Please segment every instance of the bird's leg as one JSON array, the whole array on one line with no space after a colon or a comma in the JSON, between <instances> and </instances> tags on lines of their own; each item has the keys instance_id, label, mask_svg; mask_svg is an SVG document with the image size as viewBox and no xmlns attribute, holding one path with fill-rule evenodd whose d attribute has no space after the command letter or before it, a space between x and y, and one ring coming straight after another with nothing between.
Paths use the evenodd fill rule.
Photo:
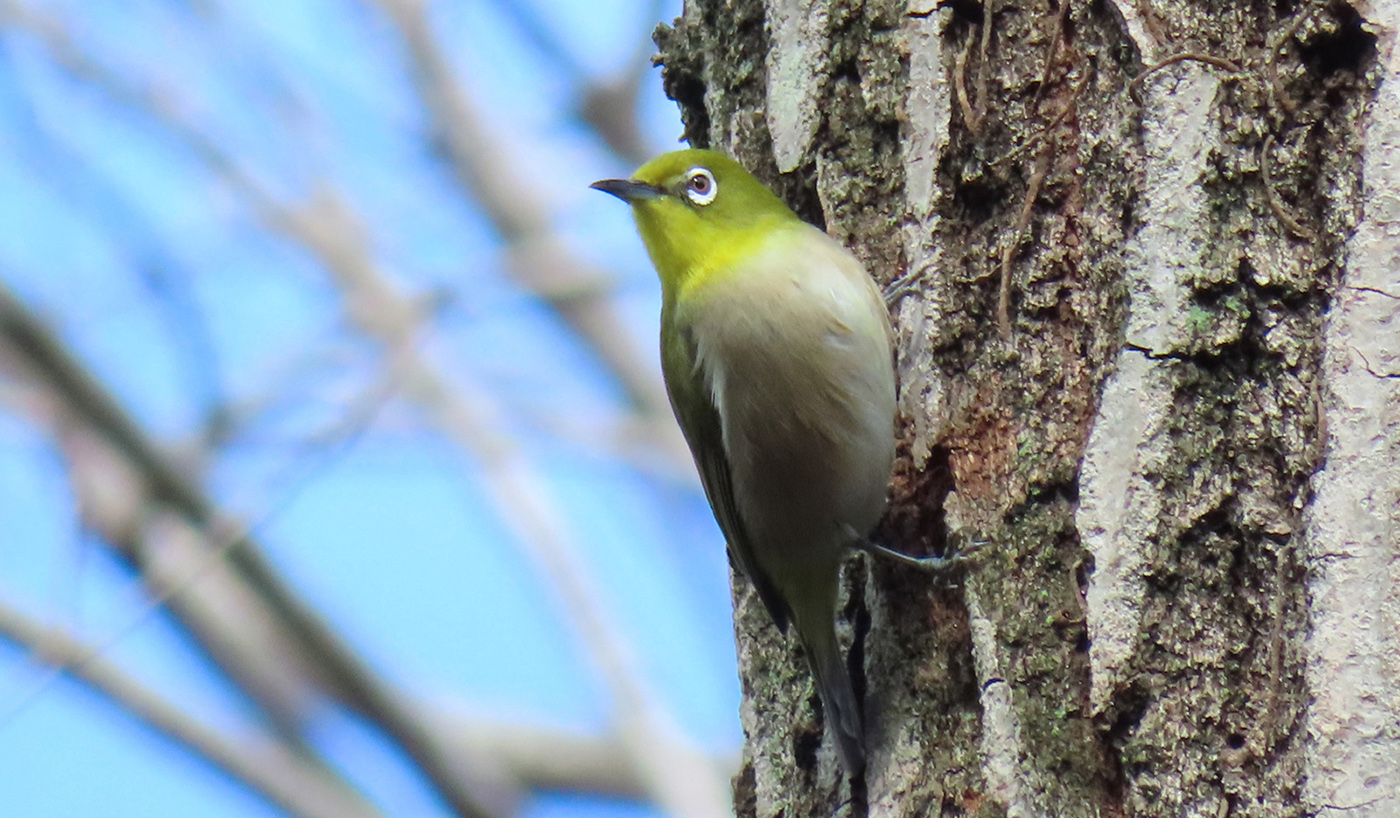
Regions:
<instances>
[{"instance_id":1,"label":"bird's leg","mask_svg":"<svg viewBox=\"0 0 1400 818\"><path fill-rule=\"evenodd\" d=\"M983 541L972 541L962 547L951 550L949 554L942 556L915 557L874 542L867 538L855 538L854 547L867 553L911 567L932 573L941 573L965 563L987 544Z\"/></svg>"}]
</instances>

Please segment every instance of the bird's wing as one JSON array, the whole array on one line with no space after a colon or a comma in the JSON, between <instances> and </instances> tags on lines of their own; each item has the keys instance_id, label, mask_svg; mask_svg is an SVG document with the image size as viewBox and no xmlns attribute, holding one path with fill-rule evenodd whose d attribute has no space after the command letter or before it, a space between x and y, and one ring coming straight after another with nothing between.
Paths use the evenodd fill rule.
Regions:
<instances>
[{"instance_id":1,"label":"bird's wing","mask_svg":"<svg viewBox=\"0 0 1400 818\"><path fill-rule=\"evenodd\" d=\"M758 568L749 536L745 529L734 497L730 464L724 449L720 414L715 407L711 387L698 359L694 340L684 327L669 327L662 336L673 340L662 348L662 363L671 405L692 453L708 500L727 542L730 557L750 580L780 631L785 632L790 615L788 607L770 579ZM663 320L674 321L668 314Z\"/></svg>"}]
</instances>

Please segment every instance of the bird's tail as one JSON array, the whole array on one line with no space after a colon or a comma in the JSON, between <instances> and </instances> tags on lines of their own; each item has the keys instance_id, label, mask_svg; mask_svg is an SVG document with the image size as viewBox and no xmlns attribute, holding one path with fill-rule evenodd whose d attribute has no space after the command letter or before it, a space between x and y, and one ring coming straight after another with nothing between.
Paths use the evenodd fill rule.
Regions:
<instances>
[{"instance_id":1,"label":"bird's tail","mask_svg":"<svg viewBox=\"0 0 1400 818\"><path fill-rule=\"evenodd\" d=\"M807 653L810 668L814 676L823 706L826 724L830 727L843 768L852 776L858 776L865 768L865 748L862 712L842 653L837 642L833 619L828 615L823 622L798 622L798 630Z\"/></svg>"}]
</instances>

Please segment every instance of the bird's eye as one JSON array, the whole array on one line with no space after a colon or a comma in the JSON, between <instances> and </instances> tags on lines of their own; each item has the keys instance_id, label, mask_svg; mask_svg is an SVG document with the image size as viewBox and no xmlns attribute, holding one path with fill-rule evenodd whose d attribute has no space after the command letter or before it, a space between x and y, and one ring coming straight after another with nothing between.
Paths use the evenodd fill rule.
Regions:
<instances>
[{"instance_id":1,"label":"bird's eye","mask_svg":"<svg viewBox=\"0 0 1400 818\"><path fill-rule=\"evenodd\" d=\"M706 168L696 167L687 172L686 195L689 200L698 205L704 206L710 204L715 198L717 191L717 185L711 173Z\"/></svg>"}]
</instances>

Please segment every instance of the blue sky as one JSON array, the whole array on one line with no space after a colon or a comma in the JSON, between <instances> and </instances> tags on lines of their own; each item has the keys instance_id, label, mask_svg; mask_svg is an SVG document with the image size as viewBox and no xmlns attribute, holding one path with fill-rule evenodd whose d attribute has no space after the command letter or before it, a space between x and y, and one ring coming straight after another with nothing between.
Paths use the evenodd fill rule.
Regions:
<instances>
[{"instance_id":1,"label":"blue sky","mask_svg":"<svg viewBox=\"0 0 1400 818\"><path fill-rule=\"evenodd\" d=\"M301 441L332 423L374 382L380 354L347 326L329 277L307 253L266 227L242 197L164 128L63 71L29 34L0 28L0 279L39 312L143 424L176 452L196 438L211 409L230 403L263 407L208 467L205 485L227 508L259 520L258 536L275 564L386 676L430 702L484 716L597 732L608 724L604 691L554 599L489 502L479 465L441 437L405 402L389 400L366 433L295 484L281 479L298 460ZM686 733L705 749L733 753L740 739L725 557L703 498L691 483L650 476L553 434L540 419L559 414L584 422L614 415L623 399L600 365L551 314L504 274L501 243L434 154L394 31L370 4L324 0L221 2L52 2L27 4L61 21L84 54L135 87L154 90L270 188L294 202L318 179L330 179L361 214L375 256L404 290L442 304L424 346L437 366L485 387L502 409L510 433L545 477L578 541L593 579L648 682ZM501 0L430 3L437 39L530 182L553 204L552 218L573 251L611 271L625 327L652 361L660 295L624 207L585 186L629 170L572 116L584 80L623 72L658 19L651 1L594 4L533 0L522 17ZM78 524L62 455L0 383L0 596L107 647L102 655L215 725L240 730L250 713L166 618L147 615L139 584ZM9 814L32 816L266 816L271 809L78 685L59 680L30 695L45 673L8 645L0 649L0 798ZM318 744L390 815L446 814L379 736L347 717L328 713L316 726ZM642 120L656 152L670 148L682 127L653 70L643 87ZM651 815L641 806L544 794L529 809L532 816ZM551 56L521 22L533 19L567 54Z\"/></svg>"}]
</instances>

